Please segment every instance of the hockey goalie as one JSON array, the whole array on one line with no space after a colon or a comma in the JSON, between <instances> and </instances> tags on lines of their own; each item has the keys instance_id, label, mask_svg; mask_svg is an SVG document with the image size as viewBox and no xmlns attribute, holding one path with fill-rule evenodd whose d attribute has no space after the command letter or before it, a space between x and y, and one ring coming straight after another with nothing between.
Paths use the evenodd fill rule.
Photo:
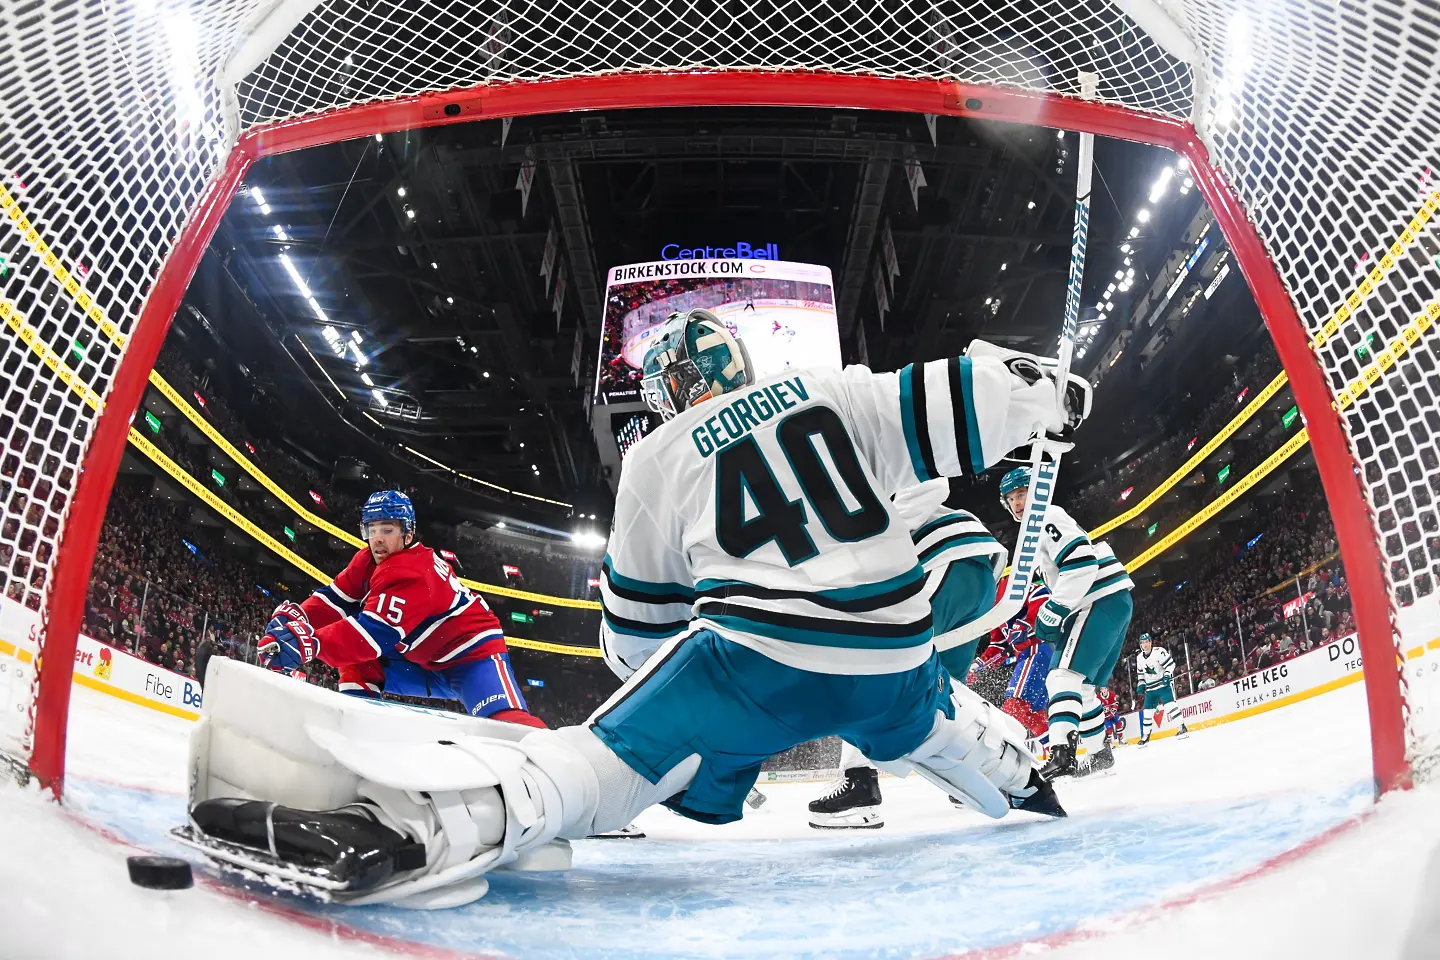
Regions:
<instances>
[{"instance_id":1,"label":"hockey goalie","mask_svg":"<svg viewBox=\"0 0 1440 960\"><path fill-rule=\"evenodd\" d=\"M1072 377L1062 412L1047 361L994 348L877 374L864 368L787 370L757 382L744 346L707 310L667 318L644 359L643 395L666 422L632 448L620 481L603 580L603 647L635 672L583 725L533 731L487 718L416 711L330 693L236 662L213 665L190 753L190 821L176 836L252 876L346 902L436 909L483 897L491 870L564 869L570 860L569 841L619 827L656 803L703 823L738 820L764 760L803 741L836 734L888 769L911 771L971 808L996 819L1015 809L1056 817L1065 813L1012 720L960 685L953 689L932 640L932 618L916 547L890 496L931 478L978 473L1037 434L1064 439L1089 411L1089 384ZM633 659L616 646L650 649Z\"/></svg>"}]
</instances>

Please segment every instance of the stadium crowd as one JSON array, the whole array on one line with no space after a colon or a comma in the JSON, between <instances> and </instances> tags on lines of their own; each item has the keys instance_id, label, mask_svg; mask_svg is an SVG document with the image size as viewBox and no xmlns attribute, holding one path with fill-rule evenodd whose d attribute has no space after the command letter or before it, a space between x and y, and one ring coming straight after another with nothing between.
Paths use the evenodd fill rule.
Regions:
<instances>
[{"instance_id":1,"label":"stadium crowd","mask_svg":"<svg viewBox=\"0 0 1440 960\"><path fill-rule=\"evenodd\" d=\"M1316 476L1311 470L1293 472L1295 490L1287 495L1283 509L1266 510L1271 522L1253 539L1239 544L1217 541L1188 553L1183 582L1160 584L1138 594L1126 647L1111 683L1128 706L1133 699L1133 665L1140 634L1147 632L1169 649L1177 664L1176 693L1183 694L1235 680L1351 633L1355 629L1347 582L1336 556L1335 534Z\"/></svg>"},{"instance_id":2,"label":"stadium crowd","mask_svg":"<svg viewBox=\"0 0 1440 960\"><path fill-rule=\"evenodd\" d=\"M221 434L237 448L248 455L256 465L292 497L309 509L317 509L322 516L341 519L358 516L361 500L337 489L316 470L283 451L266 439L252 434L220 394L201 384L200 379L177 345L167 343L157 359L156 368L180 394L197 405ZM383 479L376 482L386 485Z\"/></svg>"},{"instance_id":3,"label":"stadium crowd","mask_svg":"<svg viewBox=\"0 0 1440 960\"><path fill-rule=\"evenodd\" d=\"M603 551L596 549L591 556L578 553L566 546L536 539L527 540L517 537L482 534L457 540L457 550L464 566L463 575L482 582L500 584L524 590L574 598L591 598L597 596L598 581Z\"/></svg>"},{"instance_id":4,"label":"stadium crowd","mask_svg":"<svg viewBox=\"0 0 1440 960\"><path fill-rule=\"evenodd\" d=\"M1218 393L1194 416L1167 427L1167 436L1100 480L1089 485L1067 500L1067 508L1083 525L1094 527L1138 501L1181 466L1236 415L1255 394L1269 384L1281 368L1273 349L1258 350L1228 378ZM1260 442L1242 443L1236 445L1244 451L1261 450L1260 460L1274 450ZM1121 428L1125 435L1140 436L1146 426L1137 419ZM1231 471L1238 478L1250 469L1237 460ZM1132 493L1120 499L1128 488Z\"/></svg>"},{"instance_id":5,"label":"stadium crowd","mask_svg":"<svg viewBox=\"0 0 1440 960\"><path fill-rule=\"evenodd\" d=\"M83 624L87 635L179 673L193 675L196 647L203 636L242 655L258 636L283 590L262 586L250 566L233 556L223 542L206 536L205 528L189 523L190 507L151 497L147 482L118 478L98 545Z\"/></svg>"}]
</instances>

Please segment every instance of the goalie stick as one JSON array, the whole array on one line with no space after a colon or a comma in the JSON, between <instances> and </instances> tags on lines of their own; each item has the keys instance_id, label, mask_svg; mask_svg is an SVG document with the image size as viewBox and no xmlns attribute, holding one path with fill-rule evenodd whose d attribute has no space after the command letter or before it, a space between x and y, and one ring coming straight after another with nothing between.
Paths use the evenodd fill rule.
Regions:
<instances>
[{"instance_id":1,"label":"goalie stick","mask_svg":"<svg viewBox=\"0 0 1440 960\"><path fill-rule=\"evenodd\" d=\"M1061 446L1050 442L1044 429L1040 427L1030 449L1030 481L1025 509L1011 557L1009 579L1004 594L990 611L952 636L956 637L954 645L982 636L1009 621L1022 607L1030 586L1047 513L1056 489ZM1087 243L1093 169L1094 134L1082 133L1080 137L1074 226L1065 307L1054 372L1059 413L1064 417L1066 388L1077 335L1079 306ZM1098 85L1098 75L1081 71L1079 75L1082 96L1094 98Z\"/></svg>"}]
</instances>

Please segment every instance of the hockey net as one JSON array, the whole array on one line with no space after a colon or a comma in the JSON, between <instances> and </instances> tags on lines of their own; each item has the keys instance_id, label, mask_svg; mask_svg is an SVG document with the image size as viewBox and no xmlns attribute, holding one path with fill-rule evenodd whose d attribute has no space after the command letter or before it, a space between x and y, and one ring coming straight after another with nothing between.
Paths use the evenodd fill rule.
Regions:
<instances>
[{"instance_id":1,"label":"hockey net","mask_svg":"<svg viewBox=\"0 0 1440 960\"><path fill-rule=\"evenodd\" d=\"M1093 132L1165 145L1187 156L1262 309L1298 398L1335 521L1365 650L1376 776L1384 788L1404 780L1410 763L1433 755L1440 700L1429 690L1436 644L1440 390L1432 325L1440 316L1435 217L1440 187L1430 173L1440 139L1440 77L1432 68L1437 23L1420 2L1323 3L1318 0L875 0L743 0L671 4L650 0L406 0L216 0L104 3L97 0L35 0L0 19L0 355L3 359L0 470L0 672L1 736L10 755L59 791L72 661L98 532L131 419L171 317L219 218L252 160L271 153L424 125L589 108L740 104L839 106L985 117ZM1100 75L1094 100L1079 98L1081 70Z\"/></svg>"}]
</instances>

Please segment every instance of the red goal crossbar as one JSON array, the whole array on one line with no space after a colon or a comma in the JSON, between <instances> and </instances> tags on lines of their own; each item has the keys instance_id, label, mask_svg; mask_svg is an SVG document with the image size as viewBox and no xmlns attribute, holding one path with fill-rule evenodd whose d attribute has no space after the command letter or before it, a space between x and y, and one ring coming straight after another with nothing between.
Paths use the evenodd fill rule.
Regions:
<instances>
[{"instance_id":1,"label":"red goal crossbar","mask_svg":"<svg viewBox=\"0 0 1440 960\"><path fill-rule=\"evenodd\" d=\"M1384 561L1350 441L1303 323L1249 217L1188 122L1113 105L1017 90L931 81L838 74L746 71L729 73L625 74L476 87L354 106L253 128L243 134L196 207L146 299L95 430L58 551L42 649L44 660L66 666L40 671L30 769L59 799L63 789L66 732L73 660L100 530L132 421L173 316L228 205L252 163L267 156L374 134L489 119L587 110L722 106L829 107L924 113L1047 126L1166 147L1189 160L1192 175L1217 218L1260 309L1305 420L1347 574L1364 662L1376 793L1409 785L1405 709Z\"/></svg>"}]
</instances>

